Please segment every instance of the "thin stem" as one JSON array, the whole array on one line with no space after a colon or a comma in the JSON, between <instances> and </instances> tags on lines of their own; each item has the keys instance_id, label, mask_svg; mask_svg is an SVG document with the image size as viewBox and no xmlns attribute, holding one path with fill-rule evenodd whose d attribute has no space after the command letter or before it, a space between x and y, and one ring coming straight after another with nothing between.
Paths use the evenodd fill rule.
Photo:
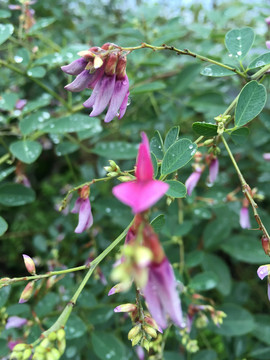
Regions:
<instances>
[{"instance_id":1,"label":"thin stem","mask_svg":"<svg viewBox=\"0 0 270 360\"><path fill-rule=\"evenodd\" d=\"M72 311L72 310L76 303L78 298L88 281L92 274L95 269L104 258L119 244L126 235L128 230L132 224L133 220L131 222L119 236L114 240L112 244L107 247L97 258L93 260L87 273L75 293L72 297L55 323L46 331L42 334L42 338L48 336L50 332L57 331L59 328L64 327Z\"/></svg>"}]
</instances>

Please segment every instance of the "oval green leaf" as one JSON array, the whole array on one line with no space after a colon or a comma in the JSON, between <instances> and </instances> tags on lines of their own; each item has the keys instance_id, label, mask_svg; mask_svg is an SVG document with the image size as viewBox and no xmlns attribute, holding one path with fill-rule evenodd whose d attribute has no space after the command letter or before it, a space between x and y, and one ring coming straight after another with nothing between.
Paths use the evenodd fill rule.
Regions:
<instances>
[{"instance_id":1,"label":"oval green leaf","mask_svg":"<svg viewBox=\"0 0 270 360\"><path fill-rule=\"evenodd\" d=\"M231 56L233 56L239 60L242 60L246 56L253 44L255 36L253 29L249 27L245 27L243 28L230 30L226 35L225 38L225 44Z\"/></svg>"},{"instance_id":2,"label":"oval green leaf","mask_svg":"<svg viewBox=\"0 0 270 360\"><path fill-rule=\"evenodd\" d=\"M14 28L12 24L0 24L0 45L6 41L12 34L14 30Z\"/></svg>"},{"instance_id":3,"label":"oval green leaf","mask_svg":"<svg viewBox=\"0 0 270 360\"><path fill-rule=\"evenodd\" d=\"M213 64L205 67L200 73L202 75L212 77L220 77L236 75L236 73L230 70L220 66ZM233 66L229 65L227 66L232 66L230 67L234 68Z\"/></svg>"},{"instance_id":4,"label":"oval green leaf","mask_svg":"<svg viewBox=\"0 0 270 360\"><path fill-rule=\"evenodd\" d=\"M47 123L50 118L50 113L45 111L38 111L30 115L23 117L19 124L20 129L23 135L27 135L35 131L36 130L42 130L46 125L46 121Z\"/></svg>"},{"instance_id":5,"label":"oval green leaf","mask_svg":"<svg viewBox=\"0 0 270 360\"><path fill-rule=\"evenodd\" d=\"M193 143L188 139L183 139L176 141L167 151L164 156L161 167L161 174L163 175L167 175L177 170L182 167L190 161L195 154L197 149L197 144Z\"/></svg>"},{"instance_id":6,"label":"oval green leaf","mask_svg":"<svg viewBox=\"0 0 270 360\"><path fill-rule=\"evenodd\" d=\"M114 360L124 360L127 358L125 352L125 348L122 342L119 341L113 334L101 331L96 331L92 333L92 343L95 354L97 355L99 359L103 360L107 359Z\"/></svg>"},{"instance_id":7,"label":"oval green leaf","mask_svg":"<svg viewBox=\"0 0 270 360\"><path fill-rule=\"evenodd\" d=\"M249 133L249 129L246 127L242 127L244 128L237 129L230 134L231 137L234 142L234 143L239 144L241 145L245 143L248 137Z\"/></svg>"},{"instance_id":8,"label":"oval green leaf","mask_svg":"<svg viewBox=\"0 0 270 360\"><path fill-rule=\"evenodd\" d=\"M174 143L178 140L179 130L180 132L180 127L178 126L173 126L168 132L165 139L164 144L164 151L168 151L166 150Z\"/></svg>"},{"instance_id":9,"label":"oval green leaf","mask_svg":"<svg viewBox=\"0 0 270 360\"><path fill-rule=\"evenodd\" d=\"M6 183L1 186L0 187L0 204L7 206L19 206L31 203L35 200L35 195L34 191L30 188L28 188L20 184L8 183Z\"/></svg>"},{"instance_id":10,"label":"oval green leaf","mask_svg":"<svg viewBox=\"0 0 270 360\"><path fill-rule=\"evenodd\" d=\"M259 68L266 65L270 64L270 52L268 52L266 53L261 55L254 59L248 66L248 70Z\"/></svg>"},{"instance_id":11,"label":"oval green leaf","mask_svg":"<svg viewBox=\"0 0 270 360\"><path fill-rule=\"evenodd\" d=\"M209 123L206 123L196 122L192 124L193 131L194 130L197 134L204 136L210 136L208 137L216 136L217 134L217 125Z\"/></svg>"},{"instance_id":12,"label":"oval green leaf","mask_svg":"<svg viewBox=\"0 0 270 360\"><path fill-rule=\"evenodd\" d=\"M96 145L92 151L92 152L96 154L104 157L111 160L112 156L115 160L124 159L133 159L135 158L137 154L138 146L137 144L131 144L126 142L116 141L115 142L111 141L112 142L100 142Z\"/></svg>"},{"instance_id":13,"label":"oval green leaf","mask_svg":"<svg viewBox=\"0 0 270 360\"><path fill-rule=\"evenodd\" d=\"M31 68L27 71L27 75L31 77L38 78L43 78L45 76L46 72L45 68L40 66Z\"/></svg>"},{"instance_id":14,"label":"oval green leaf","mask_svg":"<svg viewBox=\"0 0 270 360\"><path fill-rule=\"evenodd\" d=\"M42 150L42 147L39 142L27 140L25 141L21 140L23 141L17 141L11 144L10 146L10 150L13 155L18 159L24 163L25 163L29 164L34 162L39 156L40 155Z\"/></svg>"},{"instance_id":15,"label":"oval green leaf","mask_svg":"<svg viewBox=\"0 0 270 360\"><path fill-rule=\"evenodd\" d=\"M79 145L68 141L64 141L56 145L55 151L57 156L62 156L73 153L79 149Z\"/></svg>"},{"instance_id":16,"label":"oval green leaf","mask_svg":"<svg viewBox=\"0 0 270 360\"><path fill-rule=\"evenodd\" d=\"M100 120L97 118L90 118L89 116L81 114L75 114L70 116L50 120L42 129L44 132L60 134L64 133L75 132L91 129L98 134L100 131Z\"/></svg>"},{"instance_id":17,"label":"oval green leaf","mask_svg":"<svg viewBox=\"0 0 270 360\"><path fill-rule=\"evenodd\" d=\"M266 90L263 84L258 84L255 80L245 85L243 89L241 90L237 104L235 112L235 126L239 127L243 126L256 117L263 109L266 102L267 96Z\"/></svg>"},{"instance_id":18,"label":"oval green leaf","mask_svg":"<svg viewBox=\"0 0 270 360\"><path fill-rule=\"evenodd\" d=\"M0 215L0 236L1 236L5 233L8 228L8 225L4 218L3 219Z\"/></svg>"},{"instance_id":19,"label":"oval green leaf","mask_svg":"<svg viewBox=\"0 0 270 360\"><path fill-rule=\"evenodd\" d=\"M212 271L205 271L203 272L198 274L194 276L190 282L190 287L197 291L203 291L210 290L216 287L218 283L219 280L217 275Z\"/></svg>"},{"instance_id":20,"label":"oval green leaf","mask_svg":"<svg viewBox=\"0 0 270 360\"><path fill-rule=\"evenodd\" d=\"M170 196L174 198L181 198L185 197L187 192L186 188L184 184L176 180L167 180L166 183L170 186L167 192L166 193L167 196Z\"/></svg>"},{"instance_id":21,"label":"oval green leaf","mask_svg":"<svg viewBox=\"0 0 270 360\"><path fill-rule=\"evenodd\" d=\"M151 225L156 233L160 233L160 232L163 227L165 223L165 218L164 214L161 214L157 216L151 221Z\"/></svg>"},{"instance_id":22,"label":"oval green leaf","mask_svg":"<svg viewBox=\"0 0 270 360\"><path fill-rule=\"evenodd\" d=\"M163 158L164 154L164 150L163 141L161 136L159 132L160 131L155 131L154 136L150 141L150 149L152 153L156 156L156 158L161 160Z\"/></svg>"}]
</instances>

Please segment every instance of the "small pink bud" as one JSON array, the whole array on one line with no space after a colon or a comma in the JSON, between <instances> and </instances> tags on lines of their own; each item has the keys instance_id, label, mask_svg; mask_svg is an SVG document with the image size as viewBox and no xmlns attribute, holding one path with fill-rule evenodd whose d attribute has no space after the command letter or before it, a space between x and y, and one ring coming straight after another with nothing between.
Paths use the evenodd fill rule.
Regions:
<instances>
[{"instance_id":1,"label":"small pink bud","mask_svg":"<svg viewBox=\"0 0 270 360\"><path fill-rule=\"evenodd\" d=\"M270 265L263 265L259 267L257 271L257 273L258 277L262 280L267 276L269 275L269 271Z\"/></svg>"},{"instance_id":2,"label":"small pink bud","mask_svg":"<svg viewBox=\"0 0 270 360\"><path fill-rule=\"evenodd\" d=\"M123 283L119 283L115 285L115 286L111 288L108 294L108 296L110 296L114 294L127 291L130 287L132 283L133 282L121 282Z\"/></svg>"},{"instance_id":3,"label":"small pink bud","mask_svg":"<svg viewBox=\"0 0 270 360\"><path fill-rule=\"evenodd\" d=\"M126 75L126 66L127 60L126 56L120 56L118 61L116 69L116 73L117 79L124 79Z\"/></svg>"},{"instance_id":4,"label":"small pink bud","mask_svg":"<svg viewBox=\"0 0 270 360\"><path fill-rule=\"evenodd\" d=\"M132 312L136 310L137 308L137 306L133 304L129 303L125 304L124 304L117 306L114 310L114 312Z\"/></svg>"},{"instance_id":5,"label":"small pink bud","mask_svg":"<svg viewBox=\"0 0 270 360\"><path fill-rule=\"evenodd\" d=\"M32 281L28 283L24 289L19 300L20 305L22 303L23 303L27 302L31 297L33 293L34 289L34 281Z\"/></svg>"},{"instance_id":6,"label":"small pink bud","mask_svg":"<svg viewBox=\"0 0 270 360\"><path fill-rule=\"evenodd\" d=\"M111 75L111 76L115 74L116 70L116 66L118 61L118 54L116 53L113 53L109 54L106 61L105 70L105 74L107 75Z\"/></svg>"},{"instance_id":7,"label":"small pink bud","mask_svg":"<svg viewBox=\"0 0 270 360\"><path fill-rule=\"evenodd\" d=\"M25 266L27 270L31 275L35 275L36 273L35 265L33 259L27 255L24 254L22 255L24 260Z\"/></svg>"}]
</instances>

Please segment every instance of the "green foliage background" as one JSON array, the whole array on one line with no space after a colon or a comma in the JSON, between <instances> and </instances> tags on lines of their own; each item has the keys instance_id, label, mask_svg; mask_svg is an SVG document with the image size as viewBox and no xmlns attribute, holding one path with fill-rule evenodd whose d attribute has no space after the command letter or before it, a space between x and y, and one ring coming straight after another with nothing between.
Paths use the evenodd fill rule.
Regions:
<instances>
[{"instance_id":1,"label":"green foliage background","mask_svg":"<svg viewBox=\"0 0 270 360\"><path fill-rule=\"evenodd\" d=\"M134 165L141 130L151 137L157 129L163 138L171 127L180 125L180 135L195 141L197 135L192 129L192 123L200 121L213 122L213 118L223 112L243 87L243 80L236 75L229 77L210 77L199 74L207 65L196 59L165 51L156 53L147 48L128 55L127 71L131 86L131 103L123 119L104 124L102 115L96 119L88 118L89 111L81 106L90 94L88 90L78 94L68 94L63 87L72 80L59 67L77 58L76 52L110 41L122 46L136 46L143 42L158 45L165 43L183 49L187 49L226 63L230 60L223 42L226 32L237 27L251 26L256 34L255 43L244 64L248 63L266 51L265 42L270 36L265 20L270 14L270 7L262 1L255 4L241 1L225 1L205 7L201 4L181 6L172 1L149 4L145 1L85 1L47 0L34 3L36 23L27 33L18 34L20 11L9 11L7 0L0 3L1 24L14 24L14 33L0 48L1 58L16 69L1 68L0 128L1 135L0 156L10 155L0 168L0 177L4 184L0 186L0 213L8 225L8 230L0 237L0 277L14 277L26 274L21 255L25 253L35 258L39 274L54 269L79 266L105 249L127 225L131 219L131 212L111 195L112 181L91 186L94 225L89 232L77 235L73 232L78 218L70 213L60 213L56 210L68 189L92 178L105 176L104 167L109 159L117 160L122 169L131 169ZM163 359L221 360L226 359L270 359L269 303L266 292L266 282L261 283L256 274L257 266L269 262L260 245L259 231L242 230L238 224L242 198L241 191L237 194L238 202L226 202L226 195L238 187L239 181L225 150L221 145L220 172L217 183L211 188L207 186L207 170L192 196L182 200L183 222L178 224L179 209L177 199L168 207L164 199L152 210L152 218L164 213L164 223L159 233L167 255L175 267L175 274L190 291L196 291L214 300L217 308L225 311L228 315L220 329L210 323L205 329L192 329L191 337L199 341L200 352L190 355L183 350L178 329L171 327L168 334ZM127 333L131 327L131 320L113 312L114 306L135 299L134 291L108 298L108 290L114 285L110 279L110 272L119 248L101 264L101 269L109 283L102 285L98 271L85 288L67 325L67 348L63 359L135 359L136 355L127 339ZM36 319L46 328L53 323L83 277L83 273L75 273L59 280L51 289L47 289L45 282L40 284L40 290L27 304L17 305L23 285L0 289L0 305L5 306L7 314L25 317L32 321L27 342L35 341L41 331ZM260 204L260 214L267 227L269 221L270 163L263 160L262 154L270 151L270 105L268 101L264 110L249 126L250 134L244 143L229 143L249 184L266 197ZM42 153L33 163L23 165L22 171L28 177L35 195L31 191L23 195L22 206L16 206L11 197L5 201L6 183L13 184L18 160L23 154L10 145L21 139L36 141L42 145ZM8 354L7 339L22 337L22 330L2 330L0 337L0 357ZM185 254L185 271L182 277L179 272L179 245L174 241L179 235L183 239ZM178 180L184 183L192 170L190 162L178 173ZM27 99L28 103L20 113L14 109L17 99ZM42 83L65 100L65 104L46 92ZM269 91L269 80L265 79L264 84ZM252 228L256 230L256 222L252 218ZM183 306L186 311L188 303L184 300Z\"/></svg>"}]
</instances>

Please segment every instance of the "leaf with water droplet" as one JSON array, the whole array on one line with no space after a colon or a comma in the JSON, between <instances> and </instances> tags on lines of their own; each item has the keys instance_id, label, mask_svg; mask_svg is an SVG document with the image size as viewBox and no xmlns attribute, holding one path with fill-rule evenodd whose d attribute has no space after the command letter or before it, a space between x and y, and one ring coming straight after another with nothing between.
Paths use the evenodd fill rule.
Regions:
<instances>
[{"instance_id":1,"label":"leaf with water droplet","mask_svg":"<svg viewBox=\"0 0 270 360\"><path fill-rule=\"evenodd\" d=\"M159 131L156 130L154 134L154 136L150 141L150 148L151 152L153 152L157 159L161 160L163 158L164 154L164 147L162 138L159 132Z\"/></svg>"},{"instance_id":2,"label":"leaf with water droplet","mask_svg":"<svg viewBox=\"0 0 270 360\"><path fill-rule=\"evenodd\" d=\"M180 131L180 126L173 126L168 132L165 138L164 145L164 151L168 151L167 150L174 142L178 140L178 136Z\"/></svg>"},{"instance_id":3,"label":"leaf with water droplet","mask_svg":"<svg viewBox=\"0 0 270 360\"><path fill-rule=\"evenodd\" d=\"M27 135L35 131L36 130L42 130L46 125L46 124L50 118L50 113L45 111L38 111L28 116L23 117L19 124L20 129L23 135Z\"/></svg>"},{"instance_id":4,"label":"leaf with water droplet","mask_svg":"<svg viewBox=\"0 0 270 360\"><path fill-rule=\"evenodd\" d=\"M73 153L79 149L79 145L68 141L64 141L62 142L56 146L55 151L57 156L62 156Z\"/></svg>"},{"instance_id":5,"label":"leaf with water droplet","mask_svg":"<svg viewBox=\"0 0 270 360\"><path fill-rule=\"evenodd\" d=\"M19 206L27 204L33 202L35 199L35 195L34 191L30 188L28 188L20 184L8 183L6 183L0 186L0 204L7 206Z\"/></svg>"},{"instance_id":6,"label":"leaf with water droplet","mask_svg":"<svg viewBox=\"0 0 270 360\"><path fill-rule=\"evenodd\" d=\"M270 64L270 51L259 56L252 61L251 62L248 66L248 70L259 68L263 66L268 65Z\"/></svg>"},{"instance_id":7,"label":"leaf with water droplet","mask_svg":"<svg viewBox=\"0 0 270 360\"><path fill-rule=\"evenodd\" d=\"M167 175L175 171L176 171L188 163L192 158L195 154L197 147L196 143L192 143L189 139L181 139L172 144L166 152L163 159L161 167L161 174L163 175Z\"/></svg>"},{"instance_id":8,"label":"leaf with water droplet","mask_svg":"<svg viewBox=\"0 0 270 360\"><path fill-rule=\"evenodd\" d=\"M217 135L217 125L209 123L206 123L196 122L192 124L192 129L198 134L204 136L212 137Z\"/></svg>"},{"instance_id":9,"label":"leaf with water droplet","mask_svg":"<svg viewBox=\"0 0 270 360\"><path fill-rule=\"evenodd\" d=\"M205 67L200 73L202 75L212 77L220 77L236 75L236 73L230 70L214 64L213 64ZM235 67L232 65L227 65L229 66L233 68Z\"/></svg>"},{"instance_id":10,"label":"leaf with water droplet","mask_svg":"<svg viewBox=\"0 0 270 360\"><path fill-rule=\"evenodd\" d=\"M231 54L240 61L242 61L245 57L249 51L253 44L255 37L255 35L253 29L249 27L245 27L243 28L230 30L230 31L226 33L225 40L225 44L230 54Z\"/></svg>"},{"instance_id":11,"label":"leaf with water droplet","mask_svg":"<svg viewBox=\"0 0 270 360\"><path fill-rule=\"evenodd\" d=\"M94 135L95 134L100 132L100 120L94 117L90 118L89 116L81 114L74 114L69 116L60 118L55 118L49 121L46 125L42 130L49 133L59 134L73 132L77 132L85 130L92 130Z\"/></svg>"},{"instance_id":12,"label":"leaf with water droplet","mask_svg":"<svg viewBox=\"0 0 270 360\"><path fill-rule=\"evenodd\" d=\"M155 157L154 153L151 152L151 158L154 170L154 178L156 178L158 173L158 164L156 156Z\"/></svg>"},{"instance_id":13,"label":"leaf with water droplet","mask_svg":"<svg viewBox=\"0 0 270 360\"><path fill-rule=\"evenodd\" d=\"M0 45L6 41L12 34L14 30L14 28L12 24L0 24Z\"/></svg>"},{"instance_id":14,"label":"leaf with water droplet","mask_svg":"<svg viewBox=\"0 0 270 360\"><path fill-rule=\"evenodd\" d=\"M242 90L241 90L235 111L235 126L239 127L243 126L256 117L263 109L265 105L267 97L266 89L265 89L264 85L260 84L255 80L246 84Z\"/></svg>"},{"instance_id":15,"label":"leaf with water droplet","mask_svg":"<svg viewBox=\"0 0 270 360\"><path fill-rule=\"evenodd\" d=\"M127 358L126 356L124 344L116 337L112 334L104 331L95 331L94 333L93 331L91 338L94 352L98 357L99 359L104 360L126 360Z\"/></svg>"},{"instance_id":16,"label":"leaf with water droplet","mask_svg":"<svg viewBox=\"0 0 270 360\"><path fill-rule=\"evenodd\" d=\"M17 167L14 166L10 167L0 172L0 181L2 181L4 179L13 172L14 172L16 168Z\"/></svg>"},{"instance_id":17,"label":"leaf with water droplet","mask_svg":"<svg viewBox=\"0 0 270 360\"><path fill-rule=\"evenodd\" d=\"M30 164L34 162L39 156L40 155L42 150L42 146L38 142L29 140L20 140L22 141L17 141L12 143L10 146L10 150L13 156L14 156L18 159L24 163Z\"/></svg>"},{"instance_id":18,"label":"leaf with water droplet","mask_svg":"<svg viewBox=\"0 0 270 360\"><path fill-rule=\"evenodd\" d=\"M112 159L116 160L121 159L132 159L136 158L138 147L138 145L120 141L111 141L109 142L98 142L92 150L93 154L94 153L104 157L108 159Z\"/></svg>"},{"instance_id":19,"label":"leaf with water droplet","mask_svg":"<svg viewBox=\"0 0 270 360\"><path fill-rule=\"evenodd\" d=\"M31 77L38 78L43 78L45 76L46 72L45 68L40 66L36 66L38 67L34 67L27 70L27 75Z\"/></svg>"}]
</instances>

